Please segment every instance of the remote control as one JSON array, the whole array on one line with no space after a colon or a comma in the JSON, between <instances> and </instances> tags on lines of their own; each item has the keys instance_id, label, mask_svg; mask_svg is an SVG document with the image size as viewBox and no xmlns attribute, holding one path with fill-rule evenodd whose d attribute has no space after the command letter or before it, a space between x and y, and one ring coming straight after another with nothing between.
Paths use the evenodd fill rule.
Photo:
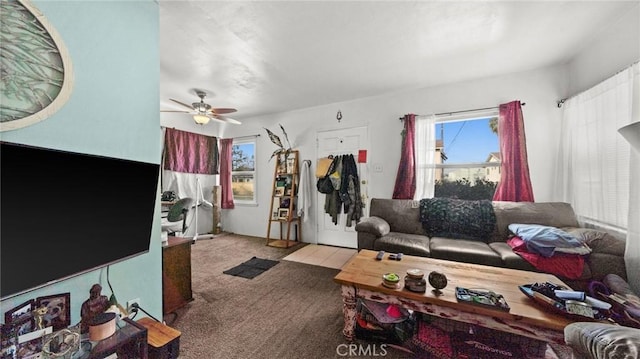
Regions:
<instances>
[{"instance_id":1,"label":"remote control","mask_svg":"<svg viewBox=\"0 0 640 359\"><path fill-rule=\"evenodd\" d=\"M382 260L385 252L381 250L382 251L379 251L376 257L376 260Z\"/></svg>"}]
</instances>

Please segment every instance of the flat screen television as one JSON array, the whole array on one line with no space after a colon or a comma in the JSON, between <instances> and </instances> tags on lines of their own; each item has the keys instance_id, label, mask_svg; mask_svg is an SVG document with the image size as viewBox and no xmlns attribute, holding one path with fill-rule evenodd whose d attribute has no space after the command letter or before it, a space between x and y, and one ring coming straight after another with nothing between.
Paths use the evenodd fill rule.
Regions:
<instances>
[{"instance_id":1,"label":"flat screen television","mask_svg":"<svg viewBox=\"0 0 640 359\"><path fill-rule=\"evenodd\" d=\"M150 244L160 165L149 163L56 150L5 142L0 142L0 298L4 299L148 252Z\"/></svg>"}]
</instances>

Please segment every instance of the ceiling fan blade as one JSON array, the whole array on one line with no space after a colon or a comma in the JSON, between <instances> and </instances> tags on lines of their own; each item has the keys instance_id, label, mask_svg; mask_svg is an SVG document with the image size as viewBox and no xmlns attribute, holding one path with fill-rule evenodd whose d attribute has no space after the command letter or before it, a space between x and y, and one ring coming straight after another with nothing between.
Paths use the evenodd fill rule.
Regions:
<instances>
[{"instance_id":1,"label":"ceiling fan blade","mask_svg":"<svg viewBox=\"0 0 640 359\"><path fill-rule=\"evenodd\" d=\"M220 122L228 123L237 125L241 125L241 122L239 121L225 116L217 115L213 114L215 115L212 116L214 120L218 120Z\"/></svg>"},{"instance_id":2,"label":"ceiling fan blade","mask_svg":"<svg viewBox=\"0 0 640 359\"><path fill-rule=\"evenodd\" d=\"M219 114L217 115L231 113L238 111L236 109L232 108L212 108L211 110L213 114Z\"/></svg>"},{"instance_id":3,"label":"ceiling fan blade","mask_svg":"<svg viewBox=\"0 0 640 359\"><path fill-rule=\"evenodd\" d=\"M174 99L170 99L170 100L179 104L190 109L191 110L196 110L191 106L193 105L189 105Z\"/></svg>"}]
</instances>

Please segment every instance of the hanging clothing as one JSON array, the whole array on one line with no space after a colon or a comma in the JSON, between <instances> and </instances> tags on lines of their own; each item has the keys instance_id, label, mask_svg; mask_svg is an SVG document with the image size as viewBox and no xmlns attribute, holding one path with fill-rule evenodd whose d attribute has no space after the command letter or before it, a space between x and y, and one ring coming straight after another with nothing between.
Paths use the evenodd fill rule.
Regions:
<instances>
[{"instance_id":1,"label":"hanging clothing","mask_svg":"<svg viewBox=\"0 0 640 359\"><path fill-rule=\"evenodd\" d=\"M310 168L311 166L311 161L305 159L302 163L300 175L300 181L298 189L298 206L297 215L302 218L303 222L306 222L308 219L309 213L311 206L312 190L313 186L311 172Z\"/></svg>"},{"instance_id":2,"label":"hanging clothing","mask_svg":"<svg viewBox=\"0 0 640 359\"><path fill-rule=\"evenodd\" d=\"M347 215L345 225L350 228L354 219L357 224L362 216L362 199L360 193L360 183L357 166L353 154L344 155L343 161L342 180L340 191L340 197L343 204L344 213Z\"/></svg>"},{"instance_id":3,"label":"hanging clothing","mask_svg":"<svg viewBox=\"0 0 640 359\"><path fill-rule=\"evenodd\" d=\"M363 207L362 198L360 192L360 183L357 165L353 155L342 155L334 157L340 169L339 176L332 179L340 181L334 186L338 188L331 193L326 195L325 200L325 213L329 214L332 218L333 223L337 225L339 215L344 212L346 216L345 226L352 227L354 219L357 224L363 215Z\"/></svg>"}]
</instances>

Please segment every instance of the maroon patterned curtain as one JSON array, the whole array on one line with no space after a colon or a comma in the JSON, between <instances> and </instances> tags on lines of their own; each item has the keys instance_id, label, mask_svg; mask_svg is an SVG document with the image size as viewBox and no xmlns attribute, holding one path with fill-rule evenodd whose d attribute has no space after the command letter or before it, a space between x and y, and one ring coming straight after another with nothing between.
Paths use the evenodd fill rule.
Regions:
<instances>
[{"instance_id":1,"label":"maroon patterned curtain","mask_svg":"<svg viewBox=\"0 0 640 359\"><path fill-rule=\"evenodd\" d=\"M499 201L526 202L533 202L534 198L529 171L523 118L520 101L514 101L499 106L498 128L501 160L501 179L494 194L493 201Z\"/></svg>"},{"instance_id":2,"label":"maroon patterned curtain","mask_svg":"<svg viewBox=\"0 0 640 359\"><path fill-rule=\"evenodd\" d=\"M396 179L392 198L397 199L412 199L416 189L415 164L414 142L415 140L415 114L407 114L404 118L404 126L401 157Z\"/></svg>"},{"instance_id":3,"label":"maroon patterned curtain","mask_svg":"<svg viewBox=\"0 0 640 359\"><path fill-rule=\"evenodd\" d=\"M164 149L165 153L164 160L164 169L177 172L201 174L218 174L218 151L217 138L178 130L169 128L166 128L165 135L165 144Z\"/></svg>"},{"instance_id":4,"label":"maroon patterned curtain","mask_svg":"<svg viewBox=\"0 0 640 359\"><path fill-rule=\"evenodd\" d=\"M221 195L221 208L226 209L232 209L235 207L233 194L231 173L232 171L232 154L233 138L221 139L221 151L220 174L220 183L222 192Z\"/></svg>"}]
</instances>

